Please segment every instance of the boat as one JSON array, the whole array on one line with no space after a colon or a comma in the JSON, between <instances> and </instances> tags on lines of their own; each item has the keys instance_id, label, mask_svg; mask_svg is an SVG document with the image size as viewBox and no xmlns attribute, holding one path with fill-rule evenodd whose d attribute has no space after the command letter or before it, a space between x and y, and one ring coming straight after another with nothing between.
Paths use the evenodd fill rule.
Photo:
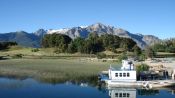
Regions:
<instances>
[{"instance_id":1,"label":"boat","mask_svg":"<svg viewBox=\"0 0 175 98\"><path fill-rule=\"evenodd\" d=\"M109 70L107 71L103 71L103 72L100 76L101 81L104 81L107 85L109 87L136 87L153 88L168 87L175 86L175 81L172 76L172 79L166 79L150 80L138 80L137 77L137 73L135 69L134 68L134 63L133 65L132 61L126 60L122 60L122 66L120 70L116 70L116 69L110 66Z\"/></svg>"}]
</instances>

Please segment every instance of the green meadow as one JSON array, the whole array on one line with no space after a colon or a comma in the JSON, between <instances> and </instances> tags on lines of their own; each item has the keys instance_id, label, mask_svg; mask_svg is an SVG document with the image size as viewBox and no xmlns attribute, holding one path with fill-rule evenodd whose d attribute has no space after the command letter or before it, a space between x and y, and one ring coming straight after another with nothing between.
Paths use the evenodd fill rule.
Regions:
<instances>
[{"instance_id":1,"label":"green meadow","mask_svg":"<svg viewBox=\"0 0 175 98\"><path fill-rule=\"evenodd\" d=\"M5 60L0 60L0 75L2 76L9 77L22 78L29 77L42 80L51 81L56 81L61 82L59 81L76 80L82 80L97 79L97 76L100 71L106 70L108 69L110 64L117 67L118 63L114 62L108 62L94 61L90 61L83 59L7 59Z\"/></svg>"},{"instance_id":2,"label":"green meadow","mask_svg":"<svg viewBox=\"0 0 175 98\"><path fill-rule=\"evenodd\" d=\"M98 73L104 70L108 70L110 64L114 67L119 67L120 63L118 62L111 61L107 61L103 62L103 60L94 59L95 55L77 53L73 54L62 53L56 54L58 53L54 53L54 48L39 48L37 52L31 51L35 48L27 48L16 46L14 46L6 50L0 51L0 56L8 59L4 59L0 60L0 76L8 77L21 78L29 78L29 77L37 79L48 82L61 82L71 80L76 80L81 81L83 80L88 81L93 80L97 80L97 77ZM108 51L103 52L109 55L117 55L113 53ZM18 54L22 54L22 57L16 57L14 56ZM163 53L157 53L162 55L166 55L166 53L162 54Z\"/></svg>"}]
</instances>

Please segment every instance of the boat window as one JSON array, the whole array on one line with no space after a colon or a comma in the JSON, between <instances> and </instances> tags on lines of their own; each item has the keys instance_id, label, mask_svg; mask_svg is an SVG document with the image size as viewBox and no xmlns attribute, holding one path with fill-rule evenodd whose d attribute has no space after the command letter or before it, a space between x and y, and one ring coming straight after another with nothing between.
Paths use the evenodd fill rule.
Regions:
<instances>
[{"instance_id":1,"label":"boat window","mask_svg":"<svg viewBox=\"0 0 175 98\"><path fill-rule=\"evenodd\" d=\"M123 73L123 77L126 77L126 73Z\"/></svg>"},{"instance_id":2,"label":"boat window","mask_svg":"<svg viewBox=\"0 0 175 98\"><path fill-rule=\"evenodd\" d=\"M123 93L123 97L126 97L126 93Z\"/></svg>"},{"instance_id":3,"label":"boat window","mask_svg":"<svg viewBox=\"0 0 175 98\"><path fill-rule=\"evenodd\" d=\"M115 93L115 97L118 97L118 93Z\"/></svg>"},{"instance_id":4,"label":"boat window","mask_svg":"<svg viewBox=\"0 0 175 98\"><path fill-rule=\"evenodd\" d=\"M127 93L127 97L130 97L130 95L131 94Z\"/></svg>"},{"instance_id":5,"label":"boat window","mask_svg":"<svg viewBox=\"0 0 175 98\"><path fill-rule=\"evenodd\" d=\"M119 97L122 97L122 93L121 94L120 92Z\"/></svg>"},{"instance_id":6,"label":"boat window","mask_svg":"<svg viewBox=\"0 0 175 98\"><path fill-rule=\"evenodd\" d=\"M122 73L120 73L120 77L122 77Z\"/></svg>"},{"instance_id":7,"label":"boat window","mask_svg":"<svg viewBox=\"0 0 175 98\"><path fill-rule=\"evenodd\" d=\"M127 77L130 77L130 75L131 74L127 73Z\"/></svg>"},{"instance_id":8,"label":"boat window","mask_svg":"<svg viewBox=\"0 0 175 98\"><path fill-rule=\"evenodd\" d=\"M115 97L118 97L116 98L121 97L130 97L130 94L128 93L115 93Z\"/></svg>"},{"instance_id":9,"label":"boat window","mask_svg":"<svg viewBox=\"0 0 175 98\"><path fill-rule=\"evenodd\" d=\"M118 73L115 73L115 76L118 77Z\"/></svg>"}]
</instances>

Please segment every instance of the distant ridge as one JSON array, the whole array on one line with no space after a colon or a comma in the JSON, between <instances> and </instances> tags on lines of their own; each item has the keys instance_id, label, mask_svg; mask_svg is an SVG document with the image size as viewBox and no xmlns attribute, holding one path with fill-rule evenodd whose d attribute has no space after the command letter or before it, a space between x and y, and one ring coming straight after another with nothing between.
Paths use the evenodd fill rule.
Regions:
<instances>
[{"instance_id":1,"label":"distant ridge","mask_svg":"<svg viewBox=\"0 0 175 98\"><path fill-rule=\"evenodd\" d=\"M67 35L73 39L74 39L77 37L87 38L89 33L94 33L92 32L99 34L97 35L110 34L117 35L120 37L125 37L133 39L138 45L140 48L144 49L145 47L160 41L161 40L157 37L152 35L149 35L135 34L128 32L128 31L121 28L116 28L112 26L105 25L101 23L97 23L89 26L84 26L68 28L53 30L48 30L40 29L33 33L28 33L24 31L20 31L7 33L0 34L0 41L14 41L18 43L19 45L29 47L40 47L41 40L44 35L47 34L51 34L56 33L63 34Z\"/></svg>"}]
</instances>

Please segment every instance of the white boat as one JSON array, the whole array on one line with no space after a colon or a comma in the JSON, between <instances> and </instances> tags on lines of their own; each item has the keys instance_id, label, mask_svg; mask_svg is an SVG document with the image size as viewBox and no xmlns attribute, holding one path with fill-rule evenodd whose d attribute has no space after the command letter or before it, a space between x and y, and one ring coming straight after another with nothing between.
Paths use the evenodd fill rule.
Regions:
<instances>
[{"instance_id":1,"label":"white boat","mask_svg":"<svg viewBox=\"0 0 175 98\"><path fill-rule=\"evenodd\" d=\"M130 61L126 60L122 60L122 65L121 70L115 70L114 68L110 67L108 71L108 79L107 77L100 79L106 82L104 83L106 83L108 87L137 87L154 88L167 87L174 86L175 84L175 80L170 79L162 80L157 80L141 81L137 81L137 73L135 69L134 71L134 64Z\"/></svg>"}]
</instances>

